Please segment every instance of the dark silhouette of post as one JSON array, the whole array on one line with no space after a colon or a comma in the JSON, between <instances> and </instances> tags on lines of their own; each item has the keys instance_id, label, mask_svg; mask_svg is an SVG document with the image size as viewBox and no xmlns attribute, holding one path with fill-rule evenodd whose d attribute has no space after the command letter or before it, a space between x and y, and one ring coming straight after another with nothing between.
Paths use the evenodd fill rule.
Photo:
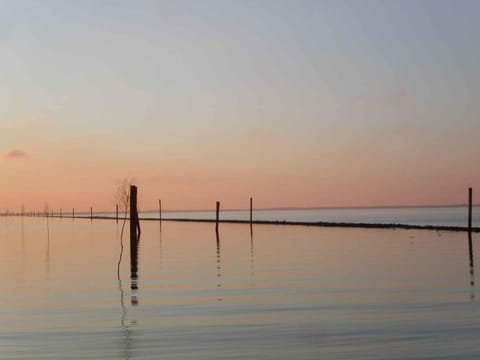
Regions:
<instances>
[{"instance_id":1,"label":"dark silhouette of post","mask_svg":"<svg viewBox=\"0 0 480 360\"><path fill-rule=\"evenodd\" d=\"M60 218L64 217L63 216L62 208L60 208Z\"/></svg>"},{"instance_id":2,"label":"dark silhouette of post","mask_svg":"<svg viewBox=\"0 0 480 360\"><path fill-rule=\"evenodd\" d=\"M250 225L252 225L253 217L253 199L254 198L250 197Z\"/></svg>"},{"instance_id":3,"label":"dark silhouette of post","mask_svg":"<svg viewBox=\"0 0 480 360\"><path fill-rule=\"evenodd\" d=\"M73 207L72 209L72 219L76 218L75 217L75 211Z\"/></svg>"},{"instance_id":4,"label":"dark silhouette of post","mask_svg":"<svg viewBox=\"0 0 480 360\"><path fill-rule=\"evenodd\" d=\"M220 202L218 201L216 201L216 232L218 232L219 220L220 204Z\"/></svg>"},{"instance_id":5,"label":"dark silhouette of post","mask_svg":"<svg viewBox=\"0 0 480 360\"><path fill-rule=\"evenodd\" d=\"M140 230L139 220L137 206L137 188L135 185L131 185L130 188L130 253L131 275L131 289L135 291L138 289L137 283L138 263L138 244L141 231ZM137 301L136 297L132 296L132 305L137 305Z\"/></svg>"},{"instance_id":6,"label":"dark silhouette of post","mask_svg":"<svg viewBox=\"0 0 480 360\"><path fill-rule=\"evenodd\" d=\"M93 220L93 207L90 207L90 218L92 222Z\"/></svg>"},{"instance_id":7,"label":"dark silhouette of post","mask_svg":"<svg viewBox=\"0 0 480 360\"><path fill-rule=\"evenodd\" d=\"M138 215L137 204L137 188L135 185L131 185L130 188L130 239L131 259L132 261L136 247L138 239L140 235L140 228Z\"/></svg>"},{"instance_id":8,"label":"dark silhouette of post","mask_svg":"<svg viewBox=\"0 0 480 360\"><path fill-rule=\"evenodd\" d=\"M468 209L468 231L471 232L472 224L472 188L469 188L468 191L469 202Z\"/></svg>"},{"instance_id":9,"label":"dark silhouette of post","mask_svg":"<svg viewBox=\"0 0 480 360\"><path fill-rule=\"evenodd\" d=\"M162 208L161 201L160 199L158 200L159 204L159 220L161 223L162 219Z\"/></svg>"},{"instance_id":10,"label":"dark silhouette of post","mask_svg":"<svg viewBox=\"0 0 480 360\"><path fill-rule=\"evenodd\" d=\"M118 203L116 206L116 222L118 225Z\"/></svg>"}]
</instances>

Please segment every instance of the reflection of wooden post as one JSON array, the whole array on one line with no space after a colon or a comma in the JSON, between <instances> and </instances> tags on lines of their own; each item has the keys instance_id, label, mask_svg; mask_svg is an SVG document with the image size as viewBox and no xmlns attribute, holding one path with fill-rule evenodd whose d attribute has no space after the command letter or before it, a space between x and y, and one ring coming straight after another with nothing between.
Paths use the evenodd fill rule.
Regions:
<instances>
[{"instance_id":1,"label":"reflection of wooden post","mask_svg":"<svg viewBox=\"0 0 480 360\"><path fill-rule=\"evenodd\" d=\"M469 188L468 191L469 202L468 209L468 230L470 233L472 226L472 192L472 188Z\"/></svg>"},{"instance_id":2,"label":"reflection of wooden post","mask_svg":"<svg viewBox=\"0 0 480 360\"><path fill-rule=\"evenodd\" d=\"M218 200L216 203L216 230L218 233L219 219L220 203Z\"/></svg>"},{"instance_id":3,"label":"reflection of wooden post","mask_svg":"<svg viewBox=\"0 0 480 360\"><path fill-rule=\"evenodd\" d=\"M116 222L118 225L118 203L116 206Z\"/></svg>"},{"instance_id":4,"label":"reflection of wooden post","mask_svg":"<svg viewBox=\"0 0 480 360\"><path fill-rule=\"evenodd\" d=\"M253 203L253 199L254 198L250 197L250 225L252 225L253 216L252 215Z\"/></svg>"}]
</instances>

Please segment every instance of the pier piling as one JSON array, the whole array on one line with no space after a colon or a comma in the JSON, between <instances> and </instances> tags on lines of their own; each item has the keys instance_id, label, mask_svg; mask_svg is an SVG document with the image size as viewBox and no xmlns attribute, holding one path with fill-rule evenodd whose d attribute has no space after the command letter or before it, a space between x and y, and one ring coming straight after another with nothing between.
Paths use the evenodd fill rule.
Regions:
<instances>
[{"instance_id":1,"label":"pier piling","mask_svg":"<svg viewBox=\"0 0 480 360\"><path fill-rule=\"evenodd\" d=\"M159 220L161 223L162 219L162 206L160 198L158 201L159 207Z\"/></svg>"},{"instance_id":2,"label":"pier piling","mask_svg":"<svg viewBox=\"0 0 480 360\"><path fill-rule=\"evenodd\" d=\"M219 216L220 206L220 202L218 201L216 201L216 232L218 232L219 222Z\"/></svg>"},{"instance_id":3,"label":"pier piling","mask_svg":"<svg viewBox=\"0 0 480 360\"><path fill-rule=\"evenodd\" d=\"M253 199L254 198L250 197L250 226L252 226L253 218Z\"/></svg>"},{"instance_id":4,"label":"pier piling","mask_svg":"<svg viewBox=\"0 0 480 360\"><path fill-rule=\"evenodd\" d=\"M138 215L137 204L137 188L135 185L131 185L130 188L130 254L131 272L132 286L135 282L136 287L137 261L137 254L138 242L140 234L140 228Z\"/></svg>"}]
</instances>

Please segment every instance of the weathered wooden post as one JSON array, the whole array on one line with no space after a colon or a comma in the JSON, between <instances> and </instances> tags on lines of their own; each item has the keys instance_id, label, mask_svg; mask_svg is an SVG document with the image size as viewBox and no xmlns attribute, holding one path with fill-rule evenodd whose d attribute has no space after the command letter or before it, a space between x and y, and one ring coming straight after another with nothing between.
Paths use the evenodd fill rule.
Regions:
<instances>
[{"instance_id":1,"label":"weathered wooden post","mask_svg":"<svg viewBox=\"0 0 480 360\"><path fill-rule=\"evenodd\" d=\"M253 199L254 198L250 197L250 225L252 225L253 217Z\"/></svg>"},{"instance_id":2,"label":"weathered wooden post","mask_svg":"<svg viewBox=\"0 0 480 360\"><path fill-rule=\"evenodd\" d=\"M140 233L140 229L137 206L137 188L135 185L131 185L130 188L130 254L131 276L131 290L137 290L138 286L137 287L138 257L138 245ZM137 303L136 297L132 296L132 305L136 305Z\"/></svg>"},{"instance_id":3,"label":"weathered wooden post","mask_svg":"<svg viewBox=\"0 0 480 360\"><path fill-rule=\"evenodd\" d=\"M220 203L219 201L216 201L216 232L218 232L219 220Z\"/></svg>"},{"instance_id":4,"label":"weathered wooden post","mask_svg":"<svg viewBox=\"0 0 480 360\"><path fill-rule=\"evenodd\" d=\"M130 233L131 243L133 239L135 241L136 241L137 235L137 229L139 230L138 210L137 209L137 188L135 185L131 185L130 188Z\"/></svg>"},{"instance_id":5,"label":"weathered wooden post","mask_svg":"<svg viewBox=\"0 0 480 360\"><path fill-rule=\"evenodd\" d=\"M162 219L162 208L161 201L160 199L158 200L159 206L159 220L161 223Z\"/></svg>"},{"instance_id":6,"label":"weathered wooden post","mask_svg":"<svg viewBox=\"0 0 480 360\"><path fill-rule=\"evenodd\" d=\"M118 225L118 204L116 204L116 222Z\"/></svg>"},{"instance_id":7,"label":"weathered wooden post","mask_svg":"<svg viewBox=\"0 0 480 360\"><path fill-rule=\"evenodd\" d=\"M472 224L472 200L473 196L472 192L472 188L470 187L468 190L469 203L468 208L468 231L471 232Z\"/></svg>"}]
</instances>

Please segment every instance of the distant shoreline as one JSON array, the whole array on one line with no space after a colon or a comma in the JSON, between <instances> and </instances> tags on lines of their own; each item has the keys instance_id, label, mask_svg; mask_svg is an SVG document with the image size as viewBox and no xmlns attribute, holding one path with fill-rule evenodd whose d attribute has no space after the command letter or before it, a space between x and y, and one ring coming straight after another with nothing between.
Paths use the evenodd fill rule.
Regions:
<instances>
[{"instance_id":1,"label":"distant shoreline","mask_svg":"<svg viewBox=\"0 0 480 360\"><path fill-rule=\"evenodd\" d=\"M410 208L414 209L419 208L419 209L426 208L461 208L468 207L468 204L452 204L448 205L401 205L397 206L393 205L375 206L351 206L347 207L337 206L311 207L289 207L267 208L254 208L253 211L278 211L301 210L340 210L383 209L406 209ZM170 209L172 210L164 209L161 211L164 213L176 213L189 212L193 213L202 212L214 212L215 208L211 208L207 209ZM220 211L224 212L245 211L249 211L249 208L239 208L229 209L225 208ZM139 213L158 213L158 209L140 210ZM108 210L106 211L96 211L96 213L114 213L114 211ZM478 204L473 204L472 207L480 207L480 203ZM78 214L86 214L89 212L85 211Z\"/></svg>"},{"instance_id":2,"label":"distant shoreline","mask_svg":"<svg viewBox=\"0 0 480 360\"><path fill-rule=\"evenodd\" d=\"M395 223L367 223L345 222L323 222L325 221L315 222L287 221L265 220L252 220L251 225L281 225L298 226L321 227L355 228L374 229L395 229L418 230L448 231L457 232L468 232L468 226L430 225L414 225ZM58 218L86 220L116 220L116 217L106 216L85 216L79 215L74 218L70 215L65 216L53 215L48 218ZM216 219L196 219L180 218L174 219L164 218L161 222L188 222L211 223L216 223ZM243 224L250 224L250 220L230 220L222 219L218 223ZM141 217L140 221L153 221L160 222L159 218ZM475 233L480 233L480 227L472 227L471 231ZM129 220L129 217L119 217L118 221ZM42 215L40 217L47 217ZM34 218L39 217L35 215Z\"/></svg>"}]
</instances>

